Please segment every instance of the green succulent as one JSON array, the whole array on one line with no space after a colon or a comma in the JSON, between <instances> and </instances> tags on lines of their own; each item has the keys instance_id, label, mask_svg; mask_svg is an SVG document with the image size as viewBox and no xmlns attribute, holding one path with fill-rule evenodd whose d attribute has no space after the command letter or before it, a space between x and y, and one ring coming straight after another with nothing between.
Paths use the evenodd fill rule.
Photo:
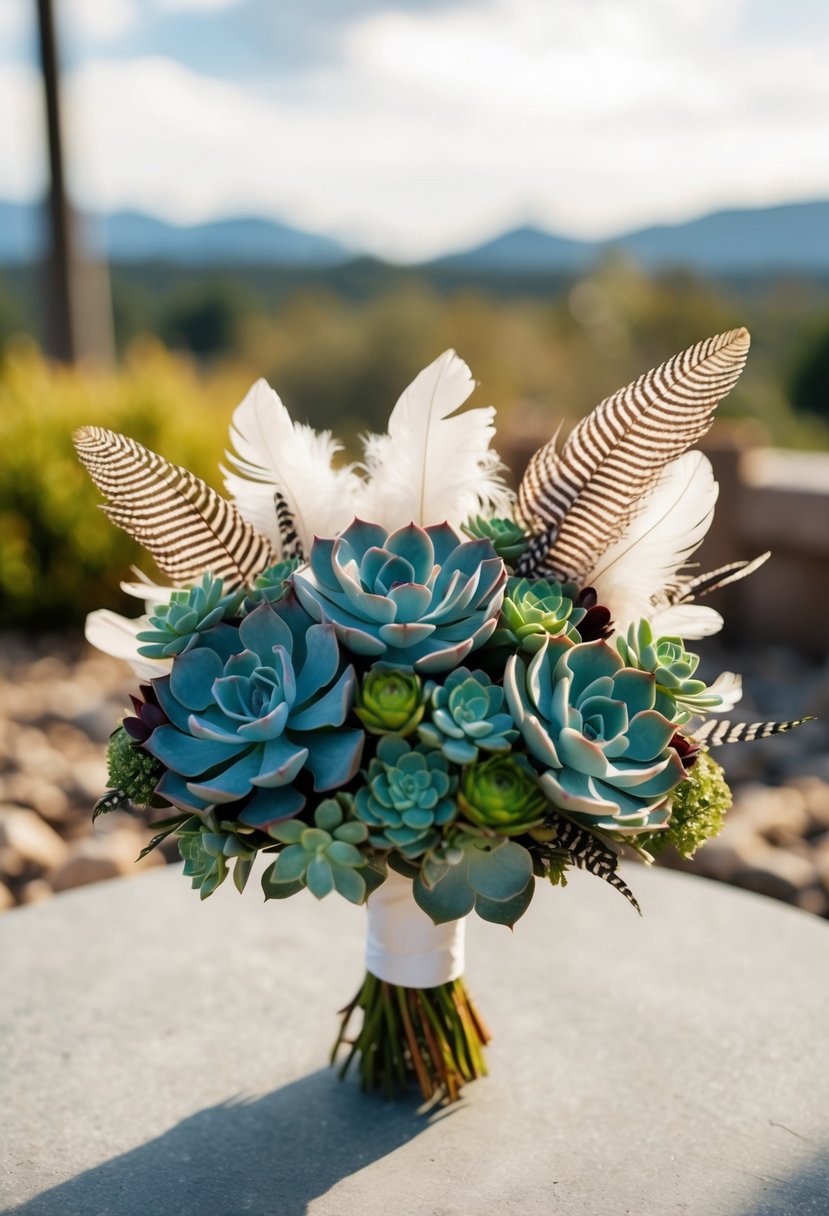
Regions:
<instances>
[{"instance_id":1,"label":"green succulent","mask_svg":"<svg viewBox=\"0 0 829 1216\"><path fill-rule=\"evenodd\" d=\"M285 894L291 894L305 885L317 899L321 899L334 890L354 904L364 903L367 893L367 883L361 871L367 861L359 847L368 840L368 830L364 823L345 818L351 802L347 795L323 800L314 811L314 827L296 818L274 825L268 830L271 836L285 845L276 861L262 878L266 895L280 895L272 889L281 885Z\"/></svg>"},{"instance_id":2,"label":"green succulent","mask_svg":"<svg viewBox=\"0 0 829 1216\"><path fill-rule=\"evenodd\" d=\"M357 690L355 698L355 712L369 733L377 735L393 734L403 736L410 735L422 719L425 707L422 681L417 674L386 667L378 663L365 675Z\"/></svg>"},{"instance_id":3,"label":"green succulent","mask_svg":"<svg viewBox=\"0 0 829 1216\"><path fill-rule=\"evenodd\" d=\"M212 812L202 822L193 817L188 822L194 824L193 828L181 831L178 838L179 851L184 861L183 875L191 878L191 888L199 890L201 899L207 898L227 877L229 863L234 862L233 876L236 887L241 892L246 884L258 848L251 840L221 827Z\"/></svg>"},{"instance_id":4,"label":"green succulent","mask_svg":"<svg viewBox=\"0 0 829 1216\"><path fill-rule=\"evenodd\" d=\"M448 761L438 752L418 747L413 749L399 736L387 735L380 740L375 757L370 762L365 785L357 791L355 798L355 814L369 829L369 839L376 848L396 850L409 859L418 857L437 844L440 837L439 829L453 820L458 812L452 796L458 778L450 774Z\"/></svg>"},{"instance_id":5,"label":"green succulent","mask_svg":"<svg viewBox=\"0 0 829 1216\"><path fill-rule=\"evenodd\" d=\"M689 860L706 841L720 833L724 825L724 817L732 804L732 794L721 767L705 749L698 754L693 765L687 772L685 780L679 784L673 794L670 819L665 830L640 838L637 842L653 853L658 853L671 844L681 856Z\"/></svg>"},{"instance_id":6,"label":"green succulent","mask_svg":"<svg viewBox=\"0 0 829 1216\"><path fill-rule=\"evenodd\" d=\"M722 698L716 693L709 692L705 682L693 677L699 663L698 655L685 650L683 640L675 636L655 638L649 620L643 619L629 626L626 638L617 637L616 646L626 666L655 674L657 690L656 708L681 726L696 714L722 706Z\"/></svg>"},{"instance_id":7,"label":"green succulent","mask_svg":"<svg viewBox=\"0 0 829 1216\"><path fill-rule=\"evenodd\" d=\"M446 758L457 765L471 764L478 758L479 750L494 752L508 751L518 734L508 713L503 711L504 701L503 689L482 672L459 667L450 673L442 685L430 683L427 687L431 705L431 719L420 726L418 732L422 743L441 751Z\"/></svg>"},{"instance_id":8,"label":"green succulent","mask_svg":"<svg viewBox=\"0 0 829 1216\"><path fill-rule=\"evenodd\" d=\"M243 615L254 610L258 605L264 602L275 603L283 599L287 592L290 578L301 563L298 558L287 558L276 562L259 574L248 588L241 610Z\"/></svg>"},{"instance_id":9,"label":"green succulent","mask_svg":"<svg viewBox=\"0 0 829 1216\"><path fill-rule=\"evenodd\" d=\"M472 539L482 539L490 541L497 555L509 566L514 567L529 546L529 537L519 524L507 518L488 518L478 515L468 519L462 526L462 531Z\"/></svg>"},{"instance_id":10,"label":"green succulent","mask_svg":"<svg viewBox=\"0 0 829 1216\"><path fill-rule=\"evenodd\" d=\"M451 847L456 855L442 869L437 877L422 873L414 878L413 891L416 903L438 924L462 918L474 910L486 921L512 926L526 910L532 898L535 881L531 856L527 849L515 842L491 836L483 836L479 831L462 828L451 834Z\"/></svg>"},{"instance_id":11,"label":"green succulent","mask_svg":"<svg viewBox=\"0 0 829 1216\"><path fill-rule=\"evenodd\" d=\"M531 654L539 650L548 637L565 636L576 642L581 641L577 626L586 615L586 609L575 604L576 588L548 581L510 578L497 629L490 640L489 647L507 646L512 650Z\"/></svg>"},{"instance_id":12,"label":"green succulent","mask_svg":"<svg viewBox=\"0 0 829 1216\"><path fill-rule=\"evenodd\" d=\"M135 743L121 725L110 736L107 750L108 788L120 791L138 806L157 805L161 800L156 798L155 788L164 772L163 766L152 756Z\"/></svg>"},{"instance_id":13,"label":"green succulent","mask_svg":"<svg viewBox=\"0 0 829 1216\"><path fill-rule=\"evenodd\" d=\"M150 627L136 635L138 641L144 643L138 649L138 653L146 658L161 659L181 655L196 646L202 634L235 615L241 603L243 593L237 590L223 595L223 581L206 572L197 585L174 591L168 603L155 606L150 616Z\"/></svg>"},{"instance_id":14,"label":"green succulent","mask_svg":"<svg viewBox=\"0 0 829 1216\"><path fill-rule=\"evenodd\" d=\"M534 770L523 756L496 755L483 762L466 767L461 777L458 798L459 807L466 818L479 825L503 835L518 835L539 824L549 804L539 788Z\"/></svg>"}]
</instances>

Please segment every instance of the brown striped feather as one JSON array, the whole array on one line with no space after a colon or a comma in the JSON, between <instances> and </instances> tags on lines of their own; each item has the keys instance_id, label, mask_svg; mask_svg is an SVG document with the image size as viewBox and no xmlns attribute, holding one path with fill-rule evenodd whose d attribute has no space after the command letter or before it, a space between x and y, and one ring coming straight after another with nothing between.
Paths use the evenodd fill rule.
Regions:
<instances>
[{"instance_id":1,"label":"brown striped feather","mask_svg":"<svg viewBox=\"0 0 829 1216\"><path fill-rule=\"evenodd\" d=\"M76 430L73 440L79 457L95 484L108 501L104 509L111 519L149 552L161 570L177 584L192 583L208 570L232 587L247 583L276 559L268 540L243 519L237 508L192 473L171 463L124 435L94 426Z\"/></svg>"}]
</instances>

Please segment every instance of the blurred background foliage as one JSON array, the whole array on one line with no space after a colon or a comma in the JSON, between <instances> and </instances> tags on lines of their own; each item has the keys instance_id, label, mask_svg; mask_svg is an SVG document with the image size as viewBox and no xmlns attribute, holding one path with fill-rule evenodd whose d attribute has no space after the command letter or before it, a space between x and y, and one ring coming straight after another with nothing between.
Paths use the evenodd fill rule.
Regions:
<instances>
[{"instance_id":1,"label":"blurred background foliage","mask_svg":"<svg viewBox=\"0 0 829 1216\"><path fill-rule=\"evenodd\" d=\"M542 442L562 419L573 419L638 374L705 336L745 323L753 332L753 352L739 387L720 409L723 419L755 419L754 438L780 446L829 448L829 281L804 277L707 280L684 270L649 277L623 256L609 256L587 277L475 275L441 269L392 267L365 258L331 270L213 269L147 265L114 267L112 289L119 361L116 369L59 367L39 354L35 287L23 270L5 269L0 284L0 626L49 628L78 623L93 606L125 607L117 585L134 561L148 569L146 558L95 507L100 498L74 456L70 434L78 425L99 424L124 432L221 488L220 469L231 412L254 379L263 374L278 391L294 417L341 436L351 459L359 457L359 433L382 428L400 392L420 369L451 345L468 361L480 386L473 403L496 405L503 454L528 434Z\"/></svg>"}]
</instances>

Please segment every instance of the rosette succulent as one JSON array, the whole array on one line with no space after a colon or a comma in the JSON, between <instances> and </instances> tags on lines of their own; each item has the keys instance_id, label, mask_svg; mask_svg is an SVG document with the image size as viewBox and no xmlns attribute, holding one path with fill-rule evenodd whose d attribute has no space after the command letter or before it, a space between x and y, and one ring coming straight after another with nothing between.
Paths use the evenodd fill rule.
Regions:
<instances>
[{"instance_id":1,"label":"rosette succulent","mask_svg":"<svg viewBox=\"0 0 829 1216\"><path fill-rule=\"evenodd\" d=\"M505 646L527 653L534 653L543 646L548 637L564 636L576 641L581 640L577 627L586 614L586 610L575 603L577 592L572 587L573 597L569 596L561 584L544 580L534 580L511 578L508 582L498 627L490 642L490 646Z\"/></svg>"},{"instance_id":2,"label":"rosette succulent","mask_svg":"<svg viewBox=\"0 0 829 1216\"><path fill-rule=\"evenodd\" d=\"M536 774L523 756L495 756L465 769L461 777L457 798L461 812L470 821L503 835L519 835L540 823L549 804L539 787Z\"/></svg>"},{"instance_id":3,"label":"rosette succulent","mask_svg":"<svg viewBox=\"0 0 829 1216\"><path fill-rule=\"evenodd\" d=\"M265 604L243 619L238 631L237 652L227 657L204 644L178 657L169 676L154 681L156 696L170 723L158 727L144 746L167 768L157 792L178 808L201 814L213 806L246 801L233 811L240 823L263 828L298 813L306 799L296 782L307 774L317 792L329 790L348 782L358 768L364 738L363 731L343 728L353 701L355 678L352 667L344 668L332 625L311 623L294 600L273 607Z\"/></svg>"},{"instance_id":4,"label":"rosette succulent","mask_svg":"<svg viewBox=\"0 0 829 1216\"><path fill-rule=\"evenodd\" d=\"M285 598L288 592L290 578L301 563L298 558L287 558L276 562L257 575L252 585L248 586L242 609L243 614L251 613L258 604L265 602L275 603Z\"/></svg>"},{"instance_id":5,"label":"rosette succulent","mask_svg":"<svg viewBox=\"0 0 829 1216\"><path fill-rule=\"evenodd\" d=\"M263 884L266 894L279 896L279 884L290 885L292 893L299 886L306 886L316 898L321 899L334 890L355 904L363 903L368 889L360 871L365 865L365 859L359 848L369 837L365 823L344 819L343 806L337 797L322 800L314 812L314 826L295 819L272 826L269 834L286 846L263 878Z\"/></svg>"},{"instance_id":6,"label":"rosette succulent","mask_svg":"<svg viewBox=\"0 0 829 1216\"><path fill-rule=\"evenodd\" d=\"M626 667L618 653L603 641L575 644L561 638L549 640L527 665L518 655L509 660L503 681L510 710L524 738L529 752L543 771L538 781L550 801L571 819L587 827L632 835L667 823L670 814L669 795L685 774L680 758L670 744L676 725L656 708L656 682L653 674Z\"/></svg>"},{"instance_id":7,"label":"rosette succulent","mask_svg":"<svg viewBox=\"0 0 829 1216\"><path fill-rule=\"evenodd\" d=\"M178 847L185 864L183 870L185 876L191 878L191 888L199 890L201 899L207 898L226 878L230 861L234 863L234 882L238 890L242 891L248 879L257 850L256 845L233 832L220 828L214 815L209 815L205 822L192 821L193 827L185 826L178 835Z\"/></svg>"},{"instance_id":8,"label":"rosette succulent","mask_svg":"<svg viewBox=\"0 0 829 1216\"><path fill-rule=\"evenodd\" d=\"M449 773L449 763L439 752L410 747L403 739L389 734L381 739L366 775L366 784L356 792L354 807L356 816L368 826L371 844L378 848L398 850L405 858L417 858L438 843L440 828L455 818L458 810L452 798L457 779Z\"/></svg>"},{"instance_id":9,"label":"rosette succulent","mask_svg":"<svg viewBox=\"0 0 829 1216\"><path fill-rule=\"evenodd\" d=\"M143 643L138 649L138 653L146 658L161 659L181 655L199 643L202 634L236 614L242 601L242 593L236 590L223 594L223 581L206 572L198 583L188 588L174 591L169 602L154 606L149 622L151 627L138 633L137 640Z\"/></svg>"},{"instance_id":10,"label":"rosette succulent","mask_svg":"<svg viewBox=\"0 0 829 1216\"><path fill-rule=\"evenodd\" d=\"M460 667L450 673L442 685L429 684L426 689L430 693L431 719L420 726L418 732L422 742L441 751L447 759L458 765L472 764L478 757L480 749L495 752L508 751L518 734L509 713L503 711L504 699L503 689L494 684L486 674Z\"/></svg>"},{"instance_id":11,"label":"rosette succulent","mask_svg":"<svg viewBox=\"0 0 829 1216\"><path fill-rule=\"evenodd\" d=\"M497 554L508 566L515 566L529 545L529 538L521 526L508 518L487 518L480 515L469 518L462 526L462 531L472 539L485 539L490 541Z\"/></svg>"},{"instance_id":12,"label":"rosette succulent","mask_svg":"<svg viewBox=\"0 0 829 1216\"><path fill-rule=\"evenodd\" d=\"M379 663L366 674L357 690L354 711L369 733L377 735L394 734L404 736L412 733L422 719L425 707L422 681L415 673L388 668Z\"/></svg>"},{"instance_id":13,"label":"rosette succulent","mask_svg":"<svg viewBox=\"0 0 829 1216\"><path fill-rule=\"evenodd\" d=\"M680 724L687 722L693 715L722 706L722 698L715 692L709 691L704 681L693 678L699 663L699 656L685 650L683 640L675 635L655 639L649 620L643 619L629 626L626 638L617 637L616 646L625 664L654 674L657 688L657 707Z\"/></svg>"},{"instance_id":14,"label":"rosette succulent","mask_svg":"<svg viewBox=\"0 0 829 1216\"><path fill-rule=\"evenodd\" d=\"M489 638L494 630L506 579L505 567L488 540L462 541L448 523L422 529L413 523L390 534L381 526L357 520L337 539L315 539L308 564L294 575L294 584L301 603L315 620L331 620L344 647L357 655L425 673L449 671Z\"/></svg>"}]
</instances>

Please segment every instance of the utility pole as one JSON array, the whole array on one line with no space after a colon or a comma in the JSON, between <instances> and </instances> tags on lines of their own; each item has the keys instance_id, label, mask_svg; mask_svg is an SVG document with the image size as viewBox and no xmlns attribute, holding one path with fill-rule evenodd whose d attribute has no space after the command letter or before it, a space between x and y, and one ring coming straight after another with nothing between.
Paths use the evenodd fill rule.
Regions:
<instances>
[{"instance_id":1,"label":"utility pole","mask_svg":"<svg viewBox=\"0 0 829 1216\"><path fill-rule=\"evenodd\" d=\"M83 356L89 356L100 361L111 362L113 357L112 325L108 278L105 267L82 264L79 254L77 226L67 193L61 112L58 40L52 0L37 0L40 57L44 88L48 139L49 165L48 217L49 241L46 276L45 341L47 352L61 362L73 363Z\"/></svg>"}]
</instances>

